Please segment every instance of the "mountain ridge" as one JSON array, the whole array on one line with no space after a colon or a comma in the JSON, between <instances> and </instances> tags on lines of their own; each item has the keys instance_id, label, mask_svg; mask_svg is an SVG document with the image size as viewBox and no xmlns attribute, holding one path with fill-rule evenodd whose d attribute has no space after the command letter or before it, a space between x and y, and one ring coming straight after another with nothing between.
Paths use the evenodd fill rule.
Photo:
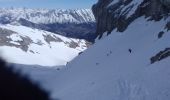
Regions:
<instances>
[{"instance_id":1,"label":"mountain ridge","mask_svg":"<svg viewBox=\"0 0 170 100\"><path fill-rule=\"evenodd\" d=\"M95 29L96 27L94 15L90 9L78 9L74 10L68 9L62 10L64 9L38 9L20 8L1 8L0 11L0 22L1 24L5 24L22 25L28 27L35 28L47 31L65 36L67 37L79 39L86 39L87 41L94 42L95 37L96 39Z\"/></svg>"},{"instance_id":2,"label":"mountain ridge","mask_svg":"<svg viewBox=\"0 0 170 100\"><path fill-rule=\"evenodd\" d=\"M70 9L39 9L21 8L1 8L0 11L0 19L5 19L10 22L12 22L20 19L21 18L25 19L38 24L45 24L62 23L84 23L95 22L95 19L93 15L91 10L89 9L78 9L74 10Z\"/></svg>"}]
</instances>

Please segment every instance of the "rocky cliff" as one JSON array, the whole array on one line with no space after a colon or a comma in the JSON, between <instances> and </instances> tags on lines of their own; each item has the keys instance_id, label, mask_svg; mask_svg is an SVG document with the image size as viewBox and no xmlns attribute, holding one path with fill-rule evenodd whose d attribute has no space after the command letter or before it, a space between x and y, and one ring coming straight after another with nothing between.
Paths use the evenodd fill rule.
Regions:
<instances>
[{"instance_id":1,"label":"rocky cliff","mask_svg":"<svg viewBox=\"0 0 170 100\"><path fill-rule=\"evenodd\" d=\"M130 24L136 19L142 16L145 16L148 20L153 20L158 21L164 18L167 19L169 15L170 10L170 0L99 0L97 4L93 5L92 9L96 19L97 23L97 29L96 33L100 36L101 39L103 33L106 32L109 34L110 34L113 29L117 29L117 31L121 32L125 31ZM169 30L169 25L167 22L166 28L168 28Z\"/></svg>"}]
</instances>

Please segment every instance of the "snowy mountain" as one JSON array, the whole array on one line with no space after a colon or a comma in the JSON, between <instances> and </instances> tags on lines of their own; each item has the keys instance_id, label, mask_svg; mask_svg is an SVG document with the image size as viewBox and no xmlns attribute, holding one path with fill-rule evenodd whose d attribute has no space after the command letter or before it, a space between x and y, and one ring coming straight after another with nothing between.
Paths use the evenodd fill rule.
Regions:
<instances>
[{"instance_id":1,"label":"snowy mountain","mask_svg":"<svg viewBox=\"0 0 170 100\"><path fill-rule=\"evenodd\" d=\"M56 66L65 65L79 54L79 53L84 51L88 46L88 42L84 41L86 40L74 39L65 37L49 32L41 30L31 28L19 25L18 26L14 25L6 24L8 25L0 25L0 48L1 56L3 56L8 62L13 63L31 65L51 66Z\"/></svg>"},{"instance_id":2,"label":"snowy mountain","mask_svg":"<svg viewBox=\"0 0 170 100\"><path fill-rule=\"evenodd\" d=\"M37 9L19 8L1 8L0 11L0 19L2 24L2 22L6 23L16 21L22 18L35 23L38 24L45 24L62 23L88 23L95 22L95 19L93 14L91 10L89 9L82 9L72 10L54 9Z\"/></svg>"},{"instance_id":3,"label":"snowy mountain","mask_svg":"<svg viewBox=\"0 0 170 100\"><path fill-rule=\"evenodd\" d=\"M64 10L62 9L37 9L19 8L1 8L0 11L0 23L3 24L8 24L21 25L33 28L35 28L47 31L58 34L68 37L80 39L85 39L89 41L93 42L96 37L95 32L95 27L96 27L95 23L95 19L93 14L91 10L89 9Z\"/></svg>"},{"instance_id":4,"label":"snowy mountain","mask_svg":"<svg viewBox=\"0 0 170 100\"><path fill-rule=\"evenodd\" d=\"M66 67L58 71L53 69L46 69L42 70L38 68L34 68L30 69L27 68L23 69L25 73L29 73L33 79L41 82L44 87L50 90L52 94L51 97L55 99L64 100L170 100L170 79L169 81L170 73L170 41L169 43L170 36L169 32L170 26L169 8L167 3L163 3L164 0L99 0L98 3L93 6L93 10L95 17L97 21L97 33L100 39L101 40L96 39L96 43L83 53L75 59L69 63ZM46 78L42 78L43 75Z\"/></svg>"}]
</instances>

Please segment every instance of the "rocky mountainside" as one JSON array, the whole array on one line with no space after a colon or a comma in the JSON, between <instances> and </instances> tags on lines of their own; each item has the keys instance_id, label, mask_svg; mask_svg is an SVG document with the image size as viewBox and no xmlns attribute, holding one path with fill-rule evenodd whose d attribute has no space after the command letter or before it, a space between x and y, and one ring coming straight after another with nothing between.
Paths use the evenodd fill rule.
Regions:
<instances>
[{"instance_id":1,"label":"rocky mountainside","mask_svg":"<svg viewBox=\"0 0 170 100\"><path fill-rule=\"evenodd\" d=\"M155 21L156 22L164 21L164 23L162 27L164 27L164 29L159 31L160 32L155 33L159 39L169 32L170 28L170 19L169 15L170 11L170 1L168 0L110 0L106 1L102 0L99 0L99 2L97 4L93 5L92 9L97 22L97 28L96 35L97 33L100 39L104 33L110 34L113 30L115 30L123 33L134 21L141 17L145 17L145 19L149 22ZM153 63L157 61L159 61L170 56L169 51L169 46L164 48L166 49L161 51L151 58L151 63Z\"/></svg>"},{"instance_id":2,"label":"rocky mountainside","mask_svg":"<svg viewBox=\"0 0 170 100\"><path fill-rule=\"evenodd\" d=\"M33 28L37 28L39 29L49 31L58 34L68 37L81 39L85 39L89 41L94 41L94 38L97 36L93 33L95 33L95 27L96 27L95 23L95 19L93 14L91 10L89 9L83 9L71 10L53 9L37 9L19 8L1 8L0 11L0 23L3 24L7 24L22 25Z\"/></svg>"},{"instance_id":3,"label":"rocky mountainside","mask_svg":"<svg viewBox=\"0 0 170 100\"><path fill-rule=\"evenodd\" d=\"M67 38L67 37L62 36L46 31L33 28L27 27L21 25L15 26L17 25L12 25L9 24L5 25L0 25L0 48L1 56L3 56L8 62L13 63L29 65L33 65L50 66L56 66L65 65L79 54L79 53L84 51L90 45L87 41L78 39Z\"/></svg>"},{"instance_id":4,"label":"rocky mountainside","mask_svg":"<svg viewBox=\"0 0 170 100\"><path fill-rule=\"evenodd\" d=\"M167 19L169 16L169 0L106 0L99 0L99 2L92 7L97 23L97 31L96 33L100 35L100 38L104 32L107 32L109 35L113 29L117 29L117 31L121 32L125 31L130 24L138 18L142 16L146 16L144 17L149 21L153 21L151 20L158 21L159 21L164 18L165 19ZM165 28L169 28L169 24L167 21L167 25L166 23Z\"/></svg>"}]
</instances>

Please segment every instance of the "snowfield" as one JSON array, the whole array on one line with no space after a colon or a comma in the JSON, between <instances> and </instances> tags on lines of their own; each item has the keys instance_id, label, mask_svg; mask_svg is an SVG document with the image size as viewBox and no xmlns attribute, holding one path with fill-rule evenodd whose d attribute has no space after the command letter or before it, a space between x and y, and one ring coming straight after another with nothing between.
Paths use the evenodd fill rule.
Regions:
<instances>
[{"instance_id":1,"label":"snowfield","mask_svg":"<svg viewBox=\"0 0 170 100\"><path fill-rule=\"evenodd\" d=\"M143 17L141 17L136 20L129 26L125 32L121 33L115 30L108 36L106 36L99 40L92 46L82 54L72 61L65 67L59 70L52 68L27 67L27 68L20 66L24 74L29 74L33 80L40 82L46 89L51 91L51 97L55 99L64 100L170 100L170 59L169 57L155 63L151 64L150 58L155 55L160 51L170 46L170 41L169 43L170 35L164 27L167 21L163 20L158 22L152 21L148 21ZM162 38L158 39L158 33L163 30L165 33ZM131 53L130 54L129 49L131 49Z\"/></svg>"},{"instance_id":2,"label":"snowfield","mask_svg":"<svg viewBox=\"0 0 170 100\"><path fill-rule=\"evenodd\" d=\"M76 39L68 38L49 32L41 30L29 28L30 27L12 25L6 24L8 25L0 25L0 28L5 29L7 29L14 32L15 33L10 33L10 35L5 37L0 36L0 41L2 37L2 43L5 42L7 42L1 45L0 46L0 52L2 53L1 55L8 61L12 63L22 64L31 65L53 66L56 66L65 65L74 58L78 55L78 53L83 51L87 48L85 40ZM8 44L8 41L10 41L10 45L6 45ZM4 38L6 38L6 41L3 41ZM1 34L4 35L6 34Z\"/></svg>"}]
</instances>

